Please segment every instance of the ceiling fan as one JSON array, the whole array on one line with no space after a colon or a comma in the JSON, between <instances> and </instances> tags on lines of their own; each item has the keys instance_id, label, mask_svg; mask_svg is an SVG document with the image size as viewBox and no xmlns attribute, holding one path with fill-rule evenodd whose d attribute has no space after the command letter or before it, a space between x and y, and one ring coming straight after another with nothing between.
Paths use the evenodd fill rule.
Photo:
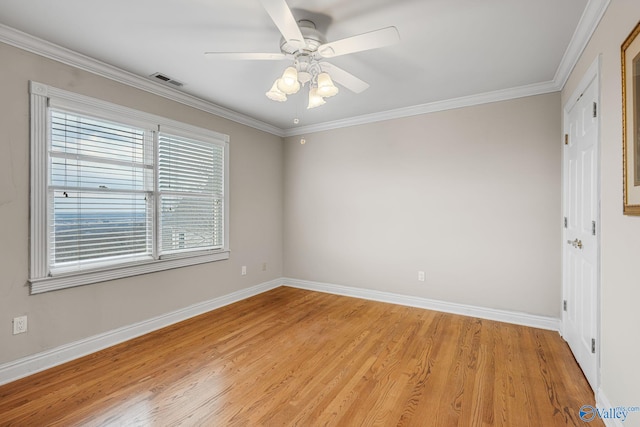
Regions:
<instances>
[{"instance_id":1,"label":"ceiling fan","mask_svg":"<svg viewBox=\"0 0 640 427\"><path fill-rule=\"evenodd\" d=\"M333 80L355 93L360 93L368 88L370 85L348 72L326 61L326 59L362 51L384 47L397 43L400 39L397 29L392 26L331 42L327 42L325 37L311 20L303 19L297 22L285 0L260 0L263 6L282 34L279 53L204 52L206 56L216 59L241 60L293 60L293 65L286 68L282 76L276 80L266 96L272 100L282 102L287 100L287 96L298 92L303 85L309 84L309 99L308 108L312 108L325 104L325 99L338 93L339 89L333 84Z\"/></svg>"}]
</instances>

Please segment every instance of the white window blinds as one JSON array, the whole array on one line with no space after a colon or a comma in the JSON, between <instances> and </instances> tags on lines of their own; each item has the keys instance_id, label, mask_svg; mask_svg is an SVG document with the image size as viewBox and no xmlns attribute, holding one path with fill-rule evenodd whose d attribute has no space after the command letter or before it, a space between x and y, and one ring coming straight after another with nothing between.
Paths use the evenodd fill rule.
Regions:
<instances>
[{"instance_id":1,"label":"white window blinds","mask_svg":"<svg viewBox=\"0 0 640 427\"><path fill-rule=\"evenodd\" d=\"M169 254L179 251L203 249L217 249L222 247L224 242L224 146L177 136L159 132L159 158L158 162L159 176L161 247L161 254Z\"/></svg>"},{"instance_id":2,"label":"white window blinds","mask_svg":"<svg viewBox=\"0 0 640 427\"><path fill-rule=\"evenodd\" d=\"M151 192L153 188L153 165L151 132L82 115L51 109L51 149L50 153L49 224L50 235L49 242L50 265L52 270L61 269L66 271L94 267L99 264L121 262L125 259L151 258L152 252L152 213Z\"/></svg>"},{"instance_id":3,"label":"white window blinds","mask_svg":"<svg viewBox=\"0 0 640 427\"><path fill-rule=\"evenodd\" d=\"M31 293L37 293L225 259L229 259L228 213L228 136L186 124L37 83L30 82L31 125L30 266Z\"/></svg>"}]
</instances>

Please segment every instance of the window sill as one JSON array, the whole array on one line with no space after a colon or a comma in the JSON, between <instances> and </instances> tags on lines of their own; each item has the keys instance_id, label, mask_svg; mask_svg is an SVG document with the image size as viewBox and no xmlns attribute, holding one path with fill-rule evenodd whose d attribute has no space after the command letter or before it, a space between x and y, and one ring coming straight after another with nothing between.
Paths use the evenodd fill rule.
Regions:
<instances>
[{"instance_id":1,"label":"window sill","mask_svg":"<svg viewBox=\"0 0 640 427\"><path fill-rule=\"evenodd\" d=\"M108 268L83 272L77 272L65 274L57 276L30 280L32 295L50 291L85 285L155 272L216 261L224 260L229 258L230 252L227 250L194 256L178 258L171 258L138 263L132 265Z\"/></svg>"}]
</instances>

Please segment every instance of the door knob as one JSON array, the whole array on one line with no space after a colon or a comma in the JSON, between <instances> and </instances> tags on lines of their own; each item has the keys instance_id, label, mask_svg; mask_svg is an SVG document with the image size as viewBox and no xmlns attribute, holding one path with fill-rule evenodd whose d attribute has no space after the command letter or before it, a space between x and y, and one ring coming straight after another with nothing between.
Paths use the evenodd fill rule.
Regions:
<instances>
[{"instance_id":1,"label":"door knob","mask_svg":"<svg viewBox=\"0 0 640 427\"><path fill-rule=\"evenodd\" d=\"M573 246L575 248L582 249L583 246L582 241L576 238L572 242L571 240L567 240L567 244L569 244Z\"/></svg>"}]
</instances>

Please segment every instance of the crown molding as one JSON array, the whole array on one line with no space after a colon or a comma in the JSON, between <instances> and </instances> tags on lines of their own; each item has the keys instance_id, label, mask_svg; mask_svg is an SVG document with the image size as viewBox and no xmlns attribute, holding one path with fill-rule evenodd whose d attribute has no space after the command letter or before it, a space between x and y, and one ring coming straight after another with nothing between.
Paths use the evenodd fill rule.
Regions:
<instances>
[{"instance_id":1,"label":"crown molding","mask_svg":"<svg viewBox=\"0 0 640 427\"><path fill-rule=\"evenodd\" d=\"M568 46L557 70L554 81L559 90L563 89L570 75L600 22L610 3L610 0L589 0Z\"/></svg>"},{"instance_id":2,"label":"crown molding","mask_svg":"<svg viewBox=\"0 0 640 427\"><path fill-rule=\"evenodd\" d=\"M263 131L282 137L284 134L282 129L226 108L214 104L196 97L163 85L87 56L60 46L4 25L0 23L0 41L21 49L112 80L180 103L217 116Z\"/></svg>"},{"instance_id":3,"label":"crown molding","mask_svg":"<svg viewBox=\"0 0 640 427\"><path fill-rule=\"evenodd\" d=\"M561 90L552 81L490 92L418 105L348 118L319 124L292 128L284 130L284 137L294 136L323 131L389 120L466 107L549 93Z\"/></svg>"},{"instance_id":4,"label":"crown molding","mask_svg":"<svg viewBox=\"0 0 640 427\"><path fill-rule=\"evenodd\" d=\"M158 95L223 118L281 137L287 137L401 118L471 106L560 91L563 87L607 9L611 0L589 0L552 81L429 103L348 118L314 125L283 129L163 85L105 63L38 38L4 25L0 24L0 41L19 48L130 86Z\"/></svg>"},{"instance_id":5,"label":"crown molding","mask_svg":"<svg viewBox=\"0 0 640 427\"><path fill-rule=\"evenodd\" d=\"M529 85L519 87L435 102L343 119L320 124L284 129L284 137L303 135L306 134L400 118L495 102L561 91L601 20L611 0L588 0L587 4L552 81Z\"/></svg>"}]
</instances>

